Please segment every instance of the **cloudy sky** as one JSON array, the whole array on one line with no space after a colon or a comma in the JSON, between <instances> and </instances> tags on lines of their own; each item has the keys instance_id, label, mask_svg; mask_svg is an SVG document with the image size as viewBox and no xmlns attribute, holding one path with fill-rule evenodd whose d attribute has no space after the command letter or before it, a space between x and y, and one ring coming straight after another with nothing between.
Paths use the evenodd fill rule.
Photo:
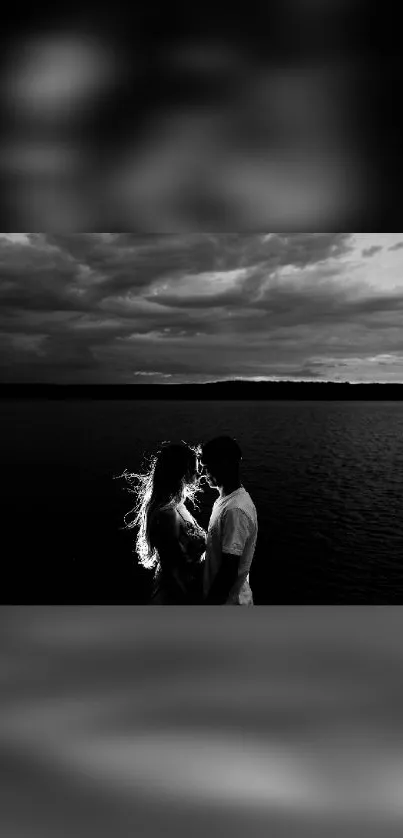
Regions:
<instances>
[{"instance_id":1,"label":"cloudy sky","mask_svg":"<svg viewBox=\"0 0 403 838\"><path fill-rule=\"evenodd\" d=\"M403 381L403 233L310 233L139 235L127 233L65 234L5 234L0 235L0 380L6 382L119 383L167 383L224 379L235 377L365 381Z\"/></svg>"}]
</instances>

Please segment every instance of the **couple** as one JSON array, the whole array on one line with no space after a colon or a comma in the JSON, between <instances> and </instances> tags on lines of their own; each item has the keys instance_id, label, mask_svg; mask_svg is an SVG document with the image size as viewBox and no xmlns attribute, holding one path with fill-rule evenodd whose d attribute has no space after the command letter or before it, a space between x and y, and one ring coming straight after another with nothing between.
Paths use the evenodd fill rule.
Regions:
<instances>
[{"instance_id":1,"label":"couple","mask_svg":"<svg viewBox=\"0 0 403 838\"><path fill-rule=\"evenodd\" d=\"M136 490L138 501L130 527L137 527L136 549L140 563L155 572L155 583L151 604L159 605L198 604L225 604L254 605L249 582L249 572L255 549L258 528L256 510L251 497L241 483L240 473L241 451L236 441L228 436L220 436L196 449L186 444L165 444L152 460L151 467L145 475L134 475L139 485ZM185 504L190 500L195 506L204 481L220 494L213 506L207 533L199 525Z\"/></svg>"}]
</instances>

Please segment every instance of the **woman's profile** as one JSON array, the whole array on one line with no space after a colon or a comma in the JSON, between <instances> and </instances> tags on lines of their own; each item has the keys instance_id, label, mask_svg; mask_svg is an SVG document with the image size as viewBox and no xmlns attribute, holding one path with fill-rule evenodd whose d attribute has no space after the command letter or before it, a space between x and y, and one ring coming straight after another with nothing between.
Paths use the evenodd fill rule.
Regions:
<instances>
[{"instance_id":1,"label":"woman's profile","mask_svg":"<svg viewBox=\"0 0 403 838\"><path fill-rule=\"evenodd\" d=\"M156 605L199 604L202 598L202 571L206 542L206 535L186 506L188 499L196 506L196 495L200 492L197 451L186 443L176 444L164 443L142 474L124 474L137 498L136 506L124 517L127 528L137 528L136 551L140 565L154 572L154 586L151 603Z\"/></svg>"}]
</instances>

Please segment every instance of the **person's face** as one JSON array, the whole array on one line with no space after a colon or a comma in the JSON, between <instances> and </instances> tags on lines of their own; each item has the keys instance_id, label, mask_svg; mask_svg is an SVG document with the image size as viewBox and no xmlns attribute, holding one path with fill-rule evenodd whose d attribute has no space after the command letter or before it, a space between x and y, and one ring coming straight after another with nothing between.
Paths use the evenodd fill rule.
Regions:
<instances>
[{"instance_id":1,"label":"person's face","mask_svg":"<svg viewBox=\"0 0 403 838\"><path fill-rule=\"evenodd\" d=\"M201 469L201 473L204 477L206 481L211 488L217 488L219 484L219 477L216 466L212 463L200 463Z\"/></svg>"}]
</instances>

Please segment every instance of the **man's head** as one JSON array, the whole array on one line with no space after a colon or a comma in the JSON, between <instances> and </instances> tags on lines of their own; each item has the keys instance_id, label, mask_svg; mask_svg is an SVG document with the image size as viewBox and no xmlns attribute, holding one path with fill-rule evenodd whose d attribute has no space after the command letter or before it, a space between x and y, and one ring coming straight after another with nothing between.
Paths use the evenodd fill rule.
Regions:
<instances>
[{"instance_id":1,"label":"man's head","mask_svg":"<svg viewBox=\"0 0 403 838\"><path fill-rule=\"evenodd\" d=\"M201 459L208 484L215 488L224 485L229 482L233 482L239 480L239 470L242 457L241 449L235 439L229 436L221 436L213 439L203 445L201 451Z\"/></svg>"}]
</instances>

